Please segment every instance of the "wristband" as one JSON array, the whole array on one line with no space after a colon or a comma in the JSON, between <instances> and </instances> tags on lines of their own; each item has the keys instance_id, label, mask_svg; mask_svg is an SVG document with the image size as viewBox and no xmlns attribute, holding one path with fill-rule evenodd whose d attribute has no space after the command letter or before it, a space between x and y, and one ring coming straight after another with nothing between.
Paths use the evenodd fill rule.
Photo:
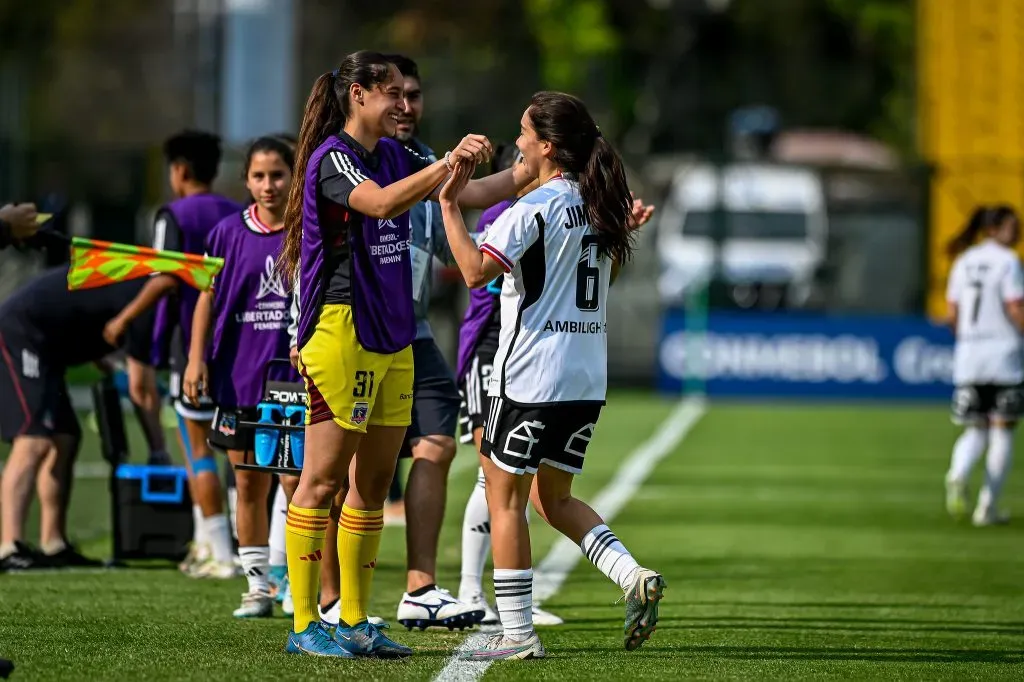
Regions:
<instances>
[{"instance_id":1,"label":"wristband","mask_svg":"<svg viewBox=\"0 0 1024 682\"><path fill-rule=\"evenodd\" d=\"M450 159L452 152L448 150L445 154L443 159L446 167L449 172L453 172L454 169L450 161Z\"/></svg>"}]
</instances>

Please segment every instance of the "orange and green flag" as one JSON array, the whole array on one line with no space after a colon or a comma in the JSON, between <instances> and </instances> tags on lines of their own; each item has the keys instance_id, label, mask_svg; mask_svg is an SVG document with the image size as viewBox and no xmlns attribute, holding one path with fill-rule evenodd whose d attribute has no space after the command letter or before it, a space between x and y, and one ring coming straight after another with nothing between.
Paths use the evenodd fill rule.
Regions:
<instances>
[{"instance_id":1,"label":"orange and green flag","mask_svg":"<svg viewBox=\"0 0 1024 682\"><path fill-rule=\"evenodd\" d=\"M93 288L147 276L154 273L165 273L173 275L192 287L204 291L210 288L214 278L223 266L223 259L110 242L74 237L71 246L71 264L68 276L68 290Z\"/></svg>"}]
</instances>

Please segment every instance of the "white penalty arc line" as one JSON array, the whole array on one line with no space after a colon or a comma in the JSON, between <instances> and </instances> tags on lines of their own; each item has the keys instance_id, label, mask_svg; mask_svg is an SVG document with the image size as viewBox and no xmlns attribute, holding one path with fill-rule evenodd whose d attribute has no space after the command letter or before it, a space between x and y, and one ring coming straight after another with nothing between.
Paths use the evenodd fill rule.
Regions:
<instances>
[{"instance_id":1,"label":"white penalty arc line","mask_svg":"<svg viewBox=\"0 0 1024 682\"><path fill-rule=\"evenodd\" d=\"M611 521L633 496L653 470L655 466L678 446L706 412L706 404L703 398L688 397L682 400L662 423L656 432L625 459L609 483L590 504L605 521ZM540 603L555 594L583 556L580 547L562 535L537 567L534 582L534 601ZM474 682L482 677L492 662L467 662L459 659L459 653L482 646L491 633L479 632L466 637L437 676L434 682Z\"/></svg>"}]
</instances>

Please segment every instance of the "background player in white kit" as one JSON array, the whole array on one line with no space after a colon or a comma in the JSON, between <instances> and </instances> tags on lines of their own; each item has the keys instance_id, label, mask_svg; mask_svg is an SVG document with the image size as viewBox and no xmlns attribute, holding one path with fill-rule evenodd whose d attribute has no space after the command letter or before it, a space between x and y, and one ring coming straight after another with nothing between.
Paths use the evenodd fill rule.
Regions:
<instances>
[{"instance_id":1,"label":"background player in white kit","mask_svg":"<svg viewBox=\"0 0 1024 682\"><path fill-rule=\"evenodd\" d=\"M948 510L955 518L964 515L967 507L967 482L973 468L987 448L984 486L980 490L972 522L979 526L1006 522L1009 518L997 508L998 498L1011 464L1013 447L1013 430L1024 406L1022 395L1024 368L1022 333L1024 329L1024 274L1018 254L1011 248L1019 241L1019 221L1012 207L998 206L977 209L963 232L950 242L949 253L956 256L948 282L947 297L951 325L955 331L953 421L966 427L955 445L946 481ZM977 245L971 245L981 233L986 238Z\"/></svg>"},{"instance_id":2,"label":"background player in white kit","mask_svg":"<svg viewBox=\"0 0 1024 682\"><path fill-rule=\"evenodd\" d=\"M543 515L551 525L578 544L591 561L623 590L627 607L624 642L627 650L638 648L653 631L665 582L660 574L640 566L591 507L571 495L573 476L580 473L607 392L606 297L617 266L632 255L632 201L619 155L603 137L582 101L567 94L536 93L522 118L518 145L530 174L538 178L541 186L518 200L491 225L479 248L468 234L456 200L475 168L459 164L439 195L450 247L468 286L481 288L504 271L501 298L501 332L489 391L491 402L485 427L483 447L488 506L490 510L496 601L503 630L479 649L461 654L470 661L539 658L546 654L531 622L533 577L529 530L524 513L535 474Z\"/></svg>"}]
</instances>

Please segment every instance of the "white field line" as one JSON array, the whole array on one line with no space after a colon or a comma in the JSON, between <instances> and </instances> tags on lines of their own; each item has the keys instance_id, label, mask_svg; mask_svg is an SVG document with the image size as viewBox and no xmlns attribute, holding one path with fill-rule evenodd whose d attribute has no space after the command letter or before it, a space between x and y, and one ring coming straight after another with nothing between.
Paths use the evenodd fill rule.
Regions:
<instances>
[{"instance_id":1,"label":"white field line","mask_svg":"<svg viewBox=\"0 0 1024 682\"><path fill-rule=\"evenodd\" d=\"M611 521L632 497L661 460L674 450L706 412L706 404L702 398L684 398L651 436L627 457L609 483L590 504L605 521ZM534 599L537 604L554 595L583 556L580 547L563 536L559 538L549 552L537 567L534 582ZM477 648L485 642L490 633L478 632L467 637L459 646L436 678L434 682L476 682L485 674L492 662L469 662L458 659L459 653Z\"/></svg>"}]
</instances>

